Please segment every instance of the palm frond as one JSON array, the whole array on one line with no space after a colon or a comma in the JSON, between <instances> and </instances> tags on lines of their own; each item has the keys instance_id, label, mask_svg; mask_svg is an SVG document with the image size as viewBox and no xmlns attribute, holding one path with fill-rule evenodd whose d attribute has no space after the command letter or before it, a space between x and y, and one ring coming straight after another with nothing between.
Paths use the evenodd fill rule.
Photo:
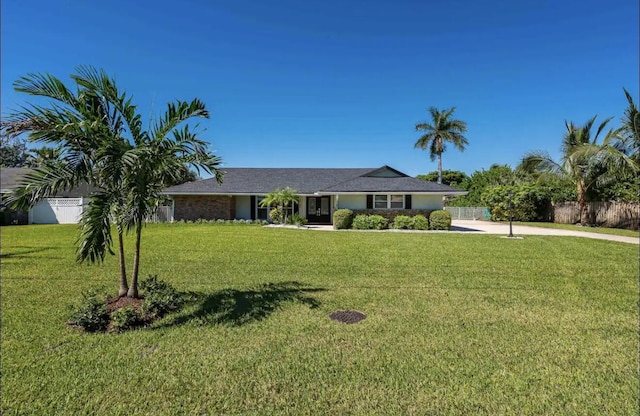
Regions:
<instances>
[{"instance_id":1,"label":"palm frond","mask_svg":"<svg viewBox=\"0 0 640 416\"><path fill-rule=\"evenodd\" d=\"M80 221L80 236L78 242L77 260L81 263L87 260L92 263L99 262L103 262L107 253L113 255L112 246L111 225L112 203L110 194L102 192L98 192L92 196L87 208L82 214Z\"/></svg>"}]
</instances>

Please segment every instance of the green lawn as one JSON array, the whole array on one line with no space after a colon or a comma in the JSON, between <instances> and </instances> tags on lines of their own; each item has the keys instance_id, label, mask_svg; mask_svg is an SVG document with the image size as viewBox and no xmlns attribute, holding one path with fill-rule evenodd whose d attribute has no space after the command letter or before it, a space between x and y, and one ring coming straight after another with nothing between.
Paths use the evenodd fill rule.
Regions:
<instances>
[{"instance_id":1,"label":"green lawn","mask_svg":"<svg viewBox=\"0 0 640 416\"><path fill-rule=\"evenodd\" d=\"M620 229L616 228L594 227L584 227L579 225L569 224L564 224L541 222L514 222L515 225L533 226L537 227L559 229L605 234L623 236L634 237L638 238L639 234L637 230Z\"/></svg>"},{"instance_id":2,"label":"green lawn","mask_svg":"<svg viewBox=\"0 0 640 416\"><path fill-rule=\"evenodd\" d=\"M113 414L130 415L257 414L458 415L541 414L586 415L638 414L638 246L581 238L532 236L516 241L489 235L333 232L236 226L158 224L147 227L143 232L142 275L154 273L183 290L198 291L200 301L147 329L120 334L82 334L65 327L66 309L86 287L103 286L117 290L117 260L111 256L103 266L74 264L75 226L30 226L2 227L2 414ZM327 317L338 308L365 311L367 319L355 325L336 324Z\"/></svg>"}]
</instances>

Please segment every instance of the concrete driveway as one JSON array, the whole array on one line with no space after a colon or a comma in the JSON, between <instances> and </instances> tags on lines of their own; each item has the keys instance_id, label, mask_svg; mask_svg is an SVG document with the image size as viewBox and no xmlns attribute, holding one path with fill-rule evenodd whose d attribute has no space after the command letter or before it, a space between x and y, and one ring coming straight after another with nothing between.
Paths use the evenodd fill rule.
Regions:
<instances>
[{"instance_id":1,"label":"concrete driveway","mask_svg":"<svg viewBox=\"0 0 640 416\"><path fill-rule=\"evenodd\" d=\"M621 242L633 244L640 244L640 235L637 237L630 237L602 234L585 231L580 231L555 229L530 226L514 225L513 230L514 236L535 235L560 236L572 236ZM475 220L453 220L451 232L462 233L489 234L508 236L509 232L509 223L496 223L487 221ZM303 227L311 230L334 231L332 225L310 225ZM382 230L376 232L421 232L419 231L393 230ZM424 232L440 232L438 231L421 231Z\"/></svg>"},{"instance_id":2,"label":"concrete driveway","mask_svg":"<svg viewBox=\"0 0 640 416\"><path fill-rule=\"evenodd\" d=\"M597 239L636 244L640 244L640 237L631 237L611 235L582 231L567 230L546 228L531 226L513 225L513 234L516 236L531 235L572 236ZM454 220L452 223L452 232L486 234L509 235L509 223L497 223L486 221L462 220Z\"/></svg>"}]
</instances>

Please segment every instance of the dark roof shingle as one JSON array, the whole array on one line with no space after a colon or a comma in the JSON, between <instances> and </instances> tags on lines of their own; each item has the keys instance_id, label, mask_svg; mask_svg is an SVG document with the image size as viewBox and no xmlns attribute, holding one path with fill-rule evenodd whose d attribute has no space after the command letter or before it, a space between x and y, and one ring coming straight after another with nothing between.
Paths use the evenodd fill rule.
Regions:
<instances>
[{"instance_id":1,"label":"dark roof shingle","mask_svg":"<svg viewBox=\"0 0 640 416\"><path fill-rule=\"evenodd\" d=\"M222 169L224 173L223 184L218 184L214 178L199 180L178 185L167 188L163 193L170 194L263 194L289 186L300 194L352 192L418 192L461 193L465 191L451 187L421 180L404 175L403 173L387 167L381 168L228 168ZM382 170L387 168L399 175L390 177L366 176L370 174L375 175Z\"/></svg>"}]
</instances>

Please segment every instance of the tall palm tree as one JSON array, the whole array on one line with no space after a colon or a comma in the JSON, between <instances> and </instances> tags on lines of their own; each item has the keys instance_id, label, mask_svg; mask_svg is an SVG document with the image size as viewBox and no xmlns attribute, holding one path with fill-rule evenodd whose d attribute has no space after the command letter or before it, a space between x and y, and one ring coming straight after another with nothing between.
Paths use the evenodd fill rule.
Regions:
<instances>
[{"instance_id":1,"label":"tall palm tree","mask_svg":"<svg viewBox=\"0 0 640 416\"><path fill-rule=\"evenodd\" d=\"M16 135L26 133L31 140L59 146L62 152L62 167L40 166L26 177L10 199L15 206L25 208L33 206L39 200L75 186L84 181L94 186L96 190L91 196L89 206L81 215L78 261L102 262L108 252L112 254L111 224L117 228L120 272L120 296L137 297L141 232L145 217L155 209L162 190L187 165L214 175L219 182L223 178L218 170L220 159L209 152L205 143L184 122L193 117L209 118L208 113L203 103L196 99L189 103L180 101L169 104L166 113L146 131L132 99L125 93L119 91L114 80L108 77L104 71L89 67L79 67L71 77L75 84L75 92L68 88L58 79L48 74L30 74L13 83L17 91L51 99L48 105L31 104L8 116L2 126L3 132ZM127 284L123 239L123 234L133 230L136 238L131 286Z\"/></svg>"},{"instance_id":2,"label":"tall palm tree","mask_svg":"<svg viewBox=\"0 0 640 416\"><path fill-rule=\"evenodd\" d=\"M415 124L415 131L426 132L415 142L415 147L424 150L429 150L431 160L438 159L438 174L437 183L442 184L442 154L446 149L446 142L453 144L458 150L463 151L468 143L467 138L463 135L467 130L467 126L466 122L451 118L455 111L455 107L441 111L435 107L430 107L429 111L431 118L431 123L423 122Z\"/></svg>"},{"instance_id":3,"label":"tall palm tree","mask_svg":"<svg viewBox=\"0 0 640 416\"><path fill-rule=\"evenodd\" d=\"M540 151L530 152L524 156L519 167L525 172L540 174L542 179L546 175L551 174L570 181L576 186L576 192L581 214L581 225L587 225L589 221L588 191L594 187L606 184L616 179L622 173L631 171L635 173L638 169L637 164L621 150L617 131L612 129L605 134L600 144L598 141L599 135L603 132L611 118L606 119L598 126L596 134L592 136L591 131L596 119L596 115L582 126L578 126L571 122L564 121L567 130L563 138L561 148L562 155L560 161L554 161L548 153Z\"/></svg>"}]
</instances>

